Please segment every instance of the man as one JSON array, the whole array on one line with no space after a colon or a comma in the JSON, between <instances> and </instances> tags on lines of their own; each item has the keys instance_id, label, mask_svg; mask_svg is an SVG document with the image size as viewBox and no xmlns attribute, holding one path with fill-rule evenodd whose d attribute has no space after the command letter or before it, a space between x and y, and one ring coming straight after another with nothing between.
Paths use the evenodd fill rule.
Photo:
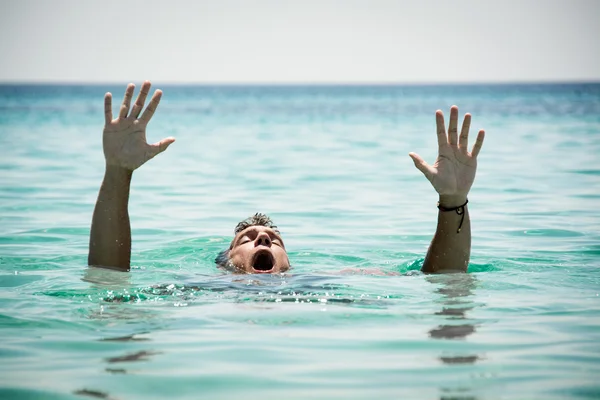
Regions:
<instances>
[{"instance_id":1,"label":"man","mask_svg":"<svg viewBox=\"0 0 600 400\"><path fill-rule=\"evenodd\" d=\"M147 144L145 130L160 101L162 94L161 90L156 90L147 108L142 112L151 84L147 81L143 85L132 108L131 103L135 86L128 84L118 117L113 120L112 111L112 97L110 93L105 94L105 125L103 133L103 146L106 163L106 169L94 211L91 229L88 264L126 271L130 269L131 235L128 208L130 185L133 171L158 154L166 150L175 140L172 136L153 144ZM480 130L471 152L467 152L468 136L471 120L470 114L465 115L461 130L458 135L458 107L452 106L450 112L450 120L447 133L442 111L436 111L438 147L439 155L431 167L416 153L408 153L415 165L431 183L439 195L437 228L426 256L422 270L427 273L463 272L467 270L470 255L471 239L470 221L467 204L467 195L474 181L477 164L477 156L484 141L484 131ZM284 243L277 228L268 217L262 214L257 214L237 224L235 235L228 249L221 253L216 260L218 264L233 271L249 273L280 273L288 270L290 266Z\"/></svg>"}]
</instances>

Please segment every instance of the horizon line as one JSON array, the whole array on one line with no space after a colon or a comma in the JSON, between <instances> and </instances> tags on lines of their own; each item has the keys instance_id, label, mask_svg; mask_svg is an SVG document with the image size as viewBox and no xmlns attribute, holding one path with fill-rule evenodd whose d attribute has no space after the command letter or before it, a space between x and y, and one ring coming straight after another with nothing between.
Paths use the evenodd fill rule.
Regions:
<instances>
[{"instance_id":1,"label":"horizon line","mask_svg":"<svg viewBox=\"0 0 600 400\"><path fill-rule=\"evenodd\" d=\"M306 86L434 86L479 85L519 85L528 84L532 85L555 84L600 84L600 78L598 79L568 79L546 80L530 80L482 81L366 81L317 81L284 82L262 81L255 82L241 81L221 81L217 82L199 81L169 81L153 80L153 82L158 82L162 85L175 86L267 86L275 87ZM0 80L0 85L24 85L43 85L54 86L64 85L83 86L120 85L137 82L125 81L89 81L77 80L71 81L49 80ZM142 84L143 80L136 83Z\"/></svg>"}]
</instances>

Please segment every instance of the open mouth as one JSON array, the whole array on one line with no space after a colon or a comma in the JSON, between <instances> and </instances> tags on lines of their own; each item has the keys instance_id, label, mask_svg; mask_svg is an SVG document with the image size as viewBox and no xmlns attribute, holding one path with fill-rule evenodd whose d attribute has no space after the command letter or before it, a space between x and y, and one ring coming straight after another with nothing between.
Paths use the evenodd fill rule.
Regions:
<instances>
[{"instance_id":1,"label":"open mouth","mask_svg":"<svg viewBox=\"0 0 600 400\"><path fill-rule=\"evenodd\" d=\"M256 253L253 260L253 268L256 272L263 273L272 271L274 264L274 260L272 254L267 250L263 250Z\"/></svg>"}]
</instances>

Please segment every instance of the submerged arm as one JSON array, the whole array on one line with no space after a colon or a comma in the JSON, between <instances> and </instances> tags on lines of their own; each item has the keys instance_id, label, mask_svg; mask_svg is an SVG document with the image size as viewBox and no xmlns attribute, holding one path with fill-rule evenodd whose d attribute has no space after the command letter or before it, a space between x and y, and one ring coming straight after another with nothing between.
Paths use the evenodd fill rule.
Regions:
<instances>
[{"instance_id":1,"label":"submerged arm","mask_svg":"<svg viewBox=\"0 0 600 400\"><path fill-rule=\"evenodd\" d=\"M142 87L133 108L129 110L135 86L131 83L127 88L118 118L112 120L112 97L110 93L105 94L105 126L103 134L103 146L106 163L105 173L93 214L89 246L88 265L105 267L128 271L130 267L131 241L131 233L128 209L130 186L133 171L158 154L167 149L170 144L174 142L174 138L167 138L153 144L147 144L145 130L159 103L162 93L159 89L155 92L147 108L139 118L151 86L147 80Z\"/></svg>"},{"instance_id":2,"label":"submerged arm","mask_svg":"<svg viewBox=\"0 0 600 400\"><path fill-rule=\"evenodd\" d=\"M474 181L477 165L477 156L483 143L484 131L480 129L475 144L471 152L467 152L468 136L471 120L470 114L466 114L463 123L459 140L457 131L458 119L458 107L452 106L450 114L450 121L447 135L445 128L443 113L438 110L436 114L437 131L439 154L433 166L428 165L420 156L414 153L409 153L416 166L429 180L439 195L439 205L438 222L436 230L425 259L422 271L428 273L451 272L465 272L468 268L471 246L471 231L469 214L467 204L467 195Z\"/></svg>"}]
</instances>

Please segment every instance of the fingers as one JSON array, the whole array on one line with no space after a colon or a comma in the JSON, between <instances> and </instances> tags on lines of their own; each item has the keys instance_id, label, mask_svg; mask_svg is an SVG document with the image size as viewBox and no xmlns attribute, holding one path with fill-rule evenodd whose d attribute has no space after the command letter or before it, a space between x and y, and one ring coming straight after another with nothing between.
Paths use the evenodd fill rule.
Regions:
<instances>
[{"instance_id":1,"label":"fingers","mask_svg":"<svg viewBox=\"0 0 600 400\"><path fill-rule=\"evenodd\" d=\"M484 130L480 130L477 137L476 141L471 152L471 156L475 158L477 157L481 149L484 140L485 134Z\"/></svg>"},{"instance_id":2,"label":"fingers","mask_svg":"<svg viewBox=\"0 0 600 400\"><path fill-rule=\"evenodd\" d=\"M110 92L106 92L104 99L104 104L105 124L107 125L111 123L112 121L112 96Z\"/></svg>"},{"instance_id":3,"label":"fingers","mask_svg":"<svg viewBox=\"0 0 600 400\"><path fill-rule=\"evenodd\" d=\"M140 121L145 122L143 123L148 123L154 114L159 103L162 95L162 91L157 89L154 93L150 102L146 109L143 113L140 119Z\"/></svg>"},{"instance_id":4,"label":"fingers","mask_svg":"<svg viewBox=\"0 0 600 400\"><path fill-rule=\"evenodd\" d=\"M142 85L139 93L135 103L131 111L130 116L137 119L139 115L144 106L146 98L148 94L151 87L151 83L149 81L145 81Z\"/></svg>"},{"instance_id":5,"label":"fingers","mask_svg":"<svg viewBox=\"0 0 600 400\"><path fill-rule=\"evenodd\" d=\"M457 146L458 138L457 132L458 118L458 106L453 105L450 110L450 119L448 131L448 141L451 146Z\"/></svg>"},{"instance_id":6,"label":"fingers","mask_svg":"<svg viewBox=\"0 0 600 400\"><path fill-rule=\"evenodd\" d=\"M129 110L132 97L134 92L135 86L132 82L127 87L124 97L119 116L121 118L126 118Z\"/></svg>"},{"instance_id":7,"label":"fingers","mask_svg":"<svg viewBox=\"0 0 600 400\"><path fill-rule=\"evenodd\" d=\"M413 161L415 165L415 167L421 171L425 176L427 179L431 181L433 174L432 167L429 166L418 154L411 152L409 155Z\"/></svg>"},{"instance_id":8,"label":"fingers","mask_svg":"<svg viewBox=\"0 0 600 400\"><path fill-rule=\"evenodd\" d=\"M171 137L167 137L169 138L162 139L162 140L151 145L150 144L152 158L153 157L157 155L161 153L167 149L174 141L175 143L175 138Z\"/></svg>"},{"instance_id":9,"label":"fingers","mask_svg":"<svg viewBox=\"0 0 600 400\"><path fill-rule=\"evenodd\" d=\"M444 118L443 113L441 110L437 110L436 113L437 136L438 141L438 145L440 148L447 145L447 140L445 128Z\"/></svg>"},{"instance_id":10,"label":"fingers","mask_svg":"<svg viewBox=\"0 0 600 400\"><path fill-rule=\"evenodd\" d=\"M459 147L462 149L467 150L468 142L468 136L471 123L471 114L467 113L464 118L460 136L459 139Z\"/></svg>"}]
</instances>

